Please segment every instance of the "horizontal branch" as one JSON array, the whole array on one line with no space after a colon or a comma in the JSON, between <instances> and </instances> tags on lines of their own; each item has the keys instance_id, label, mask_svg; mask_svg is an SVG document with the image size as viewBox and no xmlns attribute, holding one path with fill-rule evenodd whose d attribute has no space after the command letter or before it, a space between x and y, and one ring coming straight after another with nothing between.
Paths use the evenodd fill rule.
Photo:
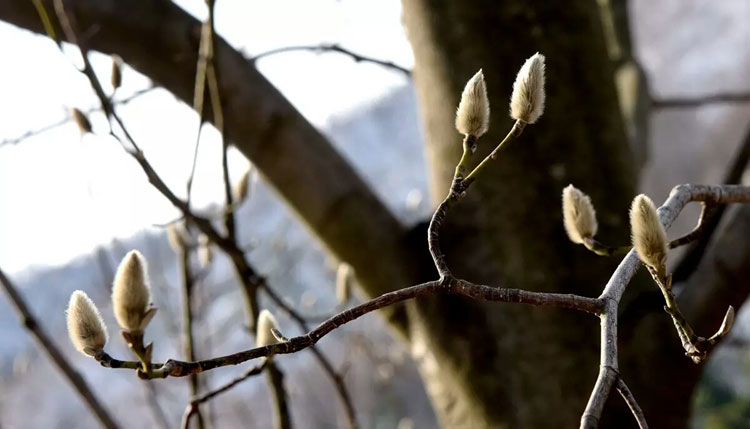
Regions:
<instances>
[{"instance_id":1,"label":"horizontal branch","mask_svg":"<svg viewBox=\"0 0 750 429\"><path fill-rule=\"evenodd\" d=\"M350 57L356 62L367 62L395 70L404 74L409 78L411 75L411 70L396 64L390 61L381 60L366 56L356 53L337 44L322 44L318 45L288 46L265 51L251 57L250 60L256 62L260 59L283 53L299 51L306 51L322 53L327 52L339 53Z\"/></svg>"},{"instance_id":2,"label":"horizontal branch","mask_svg":"<svg viewBox=\"0 0 750 429\"><path fill-rule=\"evenodd\" d=\"M651 105L655 108L687 108L698 107L709 104L750 103L750 93L746 92L739 92L735 93L729 92L727 93L722 93L691 97L674 97L656 98L652 100Z\"/></svg>"},{"instance_id":3,"label":"horizontal branch","mask_svg":"<svg viewBox=\"0 0 750 429\"><path fill-rule=\"evenodd\" d=\"M385 294L333 316L306 334L291 338L286 342L255 348L224 356L195 362L169 360L163 364L156 364L152 374L152 378L181 377L221 367L239 364L254 359L281 354L291 354L312 346L325 336L337 328L366 314L410 299L439 294L458 294L470 297L478 300L526 304L571 309L597 314L604 310L604 303L601 299L583 297L574 295L524 291L473 284L465 280L451 278L443 281L438 280L424 283ZM97 358L103 366L114 368L138 369L140 365L136 362L119 361L104 354ZM145 373L139 372L141 376L146 377Z\"/></svg>"}]
</instances>

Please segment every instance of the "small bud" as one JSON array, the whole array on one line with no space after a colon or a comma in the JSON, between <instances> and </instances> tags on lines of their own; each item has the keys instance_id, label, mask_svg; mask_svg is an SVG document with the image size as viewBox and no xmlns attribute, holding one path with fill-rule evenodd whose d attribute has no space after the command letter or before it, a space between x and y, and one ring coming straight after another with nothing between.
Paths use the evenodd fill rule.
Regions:
<instances>
[{"instance_id":1,"label":"small bud","mask_svg":"<svg viewBox=\"0 0 750 429\"><path fill-rule=\"evenodd\" d=\"M666 233L660 221L655 207L651 199L642 194L636 197L633 201L630 212L630 219L633 245L643 263L654 269L661 279L666 277L667 244L666 237Z\"/></svg>"},{"instance_id":2,"label":"small bud","mask_svg":"<svg viewBox=\"0 0 750 429\"><path fill-rule=\"evenodd\" d=\"M346 263L342 263L338 266L336 282L336 294L337 300L340 305L344 305L349 301L351 288L352 287L353 277L352 267Z\"/></svg>"},{"instance_id":3,"label":"small bud","mask_svg":"<svg viewBox=\"0 0 750 429\"><path fill-rule=\"evenodd\" d=\"M260 313L258 317L256 336L256 344L258 348L277 343L278 341L272 330L278 331L278 325L273 315L268 310L264 309Z\"/></svg>"},{"instance_id":4,"label":"small bud","mask_svg":"<svg viewBox=\"0 0 750 429\"><path fill-rule=\"evenodd\" d=\"M482 70L480 69L467 83L463 91L456 115L456 127L459 132L466 135L471 135L478 138L487 132L489 125L490 108L487 93L486 86Z\"/></svg>"},{"instance_id":5,"label":"small bud","mask_svg":"<svg viewBox=\"0 0 750 429\"><path fill-rule=\"evenodd\" d=\"M108 339L107 328L98 310L95 305L83 291L77 290L71 295L66 313L67 325L70 339L76 349L83 354L90 356L94 356L102 351Z\"/></svg>"},{"instance_id":6,"label":"small bud","mask_svg":"<svg viewBox=\"0 0 750 429\"><path fill-rule=\"evenodd\" d=\"M121 85L122 81L122 73L121 69L122 65L122 59L116 55L112 55L111 60L112 58L111 77L111 84L114 90L118 89Z\"/></svg>"},{"instance_id":7,"label":"small bud","mask_svg":"<svg viewBox=\"0 0 750 429\"><path fill-rule=\"evenodd\" d=\"M535 123L543 113L545 101L545 57L537 52L525 62L519 71L513 86L513 91L510 105L511 109L510 116L514 119L529 124Z\"/></svg>"},{"instance_id":8,"label":"small bud","mask_svg":"<svg viewBox=\"0 0 750 429\"><path fill-rule=\"evenodd\" d=\"M171 247L175 253L180 253L184 251L185 245L185 239L184 235L185 233L183 225L179 222L174 222L167 225L167 235L168 241Z\"/></svg>"},{"instance_id":9,"label":"small bud","mask_svg":"<svg viewBox=\"0 0 750 429\"><path fill-rule=\"evenodd\" d=\"M233 196L235 204L242 204L250 195L251 182L252 180L251 176L253 172L253 168L251 165L245 172L238 183L235 186L233 190Z\"/></svg>"},{"instance_id":10,"label":"small bud","mask_svg":"<svg viewBox=\"0 0 750 429\"><path fill-rule=\"evenodd\" d=\"M133 334L142 333L154 314L155 310L152 306L151 299L151 291L148 282L145 260L139 251L133 250L127 254L118 267L114 282L112 294L113 307L116 318L122 330Z\"/></svg>"},{"instance_id":11,"label":"small bud","mask_svg":"<svg viewBox=\"0 0 750 429\"><path fill-rule=\"evenodd\" d=\"M596 217L595 210L588 195L585 194L571 184L563 189L562 200L564 227L566 232L570 240L574 243L580 244L584 243L584 239L592 238L596 235L598 227Z\"/></svg>"},{"instance_id":12,"label":"small bud","mask_svg":"<svg viewBox=\"0 0 750 429\"><path fill-rule=\"evenodd\" d=\"M92 133L92 127L90 122L86 115L80 110L76 108L71 108L71 114L73 119L77 125L81 133L81 134Z\"/></svg>"},{"instance_id":13,"label":"small bud","mask_svg":"<svg viewBox=\"0 0 750 429\"><path fill-rule=\"evenodd\" d=\"M206 235L202 234L199 238L199 247L198 251L199 261L203 269L210 266L213 261L213 253L210 240Z\"/></svg>"}]
</instances>

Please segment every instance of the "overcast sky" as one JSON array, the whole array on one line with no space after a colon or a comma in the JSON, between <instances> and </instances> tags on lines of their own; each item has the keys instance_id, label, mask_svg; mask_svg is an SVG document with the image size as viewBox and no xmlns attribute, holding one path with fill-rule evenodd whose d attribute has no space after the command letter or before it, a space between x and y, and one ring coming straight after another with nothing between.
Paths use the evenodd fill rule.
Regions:
<instances>
[{"instance_id":1,"label":"overcast sky","mask_svg":"<svg viewBox=\"0 0 750 429\"><path fill-rule=\"evenodd\" d=\"M178 215L170 205L148 185L138 167L111 138L89 135L81 137L75 125L70 123L15 144L0 146L0 266L12 272L37 264L60 264L114 237L126 237L145 227L169 221ZM414 62L400 19L400 4L397 0L361 1L269 1L222 0L217 3L217 31L233 45L251 55L283 46L337 43L365 55L390 60L410 68ZM87 80L72 65L80 63L76 49L68 47L64 56L48 38L0 23L0 56L4 62L0 84L0 142L67 118L69 107L89 108L97 105ZM344 55L301 52L282 54L259 61L259 68L311 122L322 127L331 116L341 115L355 107L378 99L407 81L402 74L374 65L356 63ZM173 189L182 192L192 159L192 147L197 130L197 115L161 89L120 108L121 114L153 165ZM222 196L218 136L213 127L206 127L195 186L195 201L201 206ZM149 80L127 68L118 98L149 85ZM103 82L108 86L110 59L94 53L91 58ZM203 0L181 0L176 2L202 20L207 14ZM234 178L238 178L249 164L235 152L230 160ZM96 132L106 133L104 115L94 114L90 117Z\"/></svg>"}]
</instances>

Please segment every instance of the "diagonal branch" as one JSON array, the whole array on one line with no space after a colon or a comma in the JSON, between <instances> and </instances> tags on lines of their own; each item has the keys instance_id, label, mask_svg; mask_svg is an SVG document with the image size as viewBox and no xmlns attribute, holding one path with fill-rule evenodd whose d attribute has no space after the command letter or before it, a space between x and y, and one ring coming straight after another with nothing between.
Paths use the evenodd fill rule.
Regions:
<instances>
[{"instance_id":1,"label":"diagonal branch","mask_svg":"<svg viewBox=\"0 0 750 429\"><path fill-rule=\"evenodd\" d=\"M106 428L115 428L119 426L100 402L96 395L91 391L83 377L73 368L36 320L15 286L2 270L0 270L0 283L10 302L15 308L23 325L34 337L41 348L45 351L49 358L68 380L79 395L99 421Z\"/></svg>"}]
</instances>

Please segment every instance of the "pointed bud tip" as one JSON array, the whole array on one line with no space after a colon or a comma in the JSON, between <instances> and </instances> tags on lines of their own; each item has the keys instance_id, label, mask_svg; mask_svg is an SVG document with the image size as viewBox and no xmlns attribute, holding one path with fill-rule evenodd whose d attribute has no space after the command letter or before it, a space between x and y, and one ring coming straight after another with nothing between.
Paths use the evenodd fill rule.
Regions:
<instances>
[{"instance_id":1,"label":"pointed bud tip","mask_svg":"<svg viewBox=\"0 0 750 429\"><path fill-rule=\"evenodd\" d=\"M467 83L463 91L456 115L456 129L461 133L465 135L471 135L478 138L488 131L489 125L490 109L485 80L482 69L480 69Z\"/></svg>"},{"instance_id":2,"label":"pointed bud tip","mask_svg":"<svg viewBox=\"0 0 750 429\"><path fill-rule=\"evenodd\" d=\"M525 61L518 73L514 83L510 106L510 115L513 119L521 121L528 124L532 124L536 123L543 113L545 104L545 57L537 52Z\"/></svg>"},{"instance_id":3,"label":"pointed bud tip","mask_svg":"<svg viewBox=\"0 0 750 429\"><path fill-rule=\"evenodd\" d=\"M66 319L69 337L77 351L89 356L93 356L102 351L108 340L108 335L106 326L99 311L91 299L83 291L77 290L71 294L66 313Z\"/></svg>"}]
</instances>

